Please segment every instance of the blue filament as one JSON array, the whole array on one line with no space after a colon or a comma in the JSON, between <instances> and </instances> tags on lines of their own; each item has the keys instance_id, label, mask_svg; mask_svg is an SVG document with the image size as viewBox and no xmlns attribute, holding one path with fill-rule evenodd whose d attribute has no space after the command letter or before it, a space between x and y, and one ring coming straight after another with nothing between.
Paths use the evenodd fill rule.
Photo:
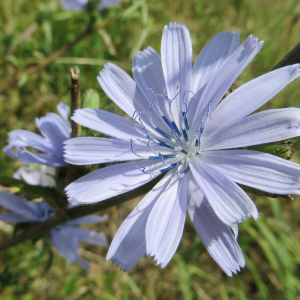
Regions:
<instances>
[{"instance_id":1,"label":"blue filament","mask_svg":"<svg viewBox=\"0 0 300 300\"><path fill-rule=\"evenodd\" d=\"M155 125L152 118L151 113L153 105L153 103L157 101L156 98L154 98L150 106L148 114L149 119L151 123L155 130L165 137L170 140L172 140L172 138L166 133Z\"/></svg>"},{"instance_id":2,"label":"blue filament","mask_svg":"<svg viewBox=\"0 0 300 300\"><path fill-rule=\"evenodd\" d=\"M197 134L198 140L196 140L195 144L196 148L198 146L198 151L196 155L199 155L201 143L200 139L204 130L204 126L208 116L210 116L210 120L211 118L210 106L213 101L210 101L209 103L207 112L206 112L204 117L201 122L200 127L198 132L197 130ZM197 146L196 145L197 142Z\"/></svg>"},{"instance_id":3,"label":"blue filament","mask_svg":"<svg viewBox=\"0 0 300 300\"><path fill-rule=\"evenodd\" d=\"M185 129L183 129L183 133L185 141L188 142L189 141L188 138L187 133Z\"/></svg>"}]
</instances>

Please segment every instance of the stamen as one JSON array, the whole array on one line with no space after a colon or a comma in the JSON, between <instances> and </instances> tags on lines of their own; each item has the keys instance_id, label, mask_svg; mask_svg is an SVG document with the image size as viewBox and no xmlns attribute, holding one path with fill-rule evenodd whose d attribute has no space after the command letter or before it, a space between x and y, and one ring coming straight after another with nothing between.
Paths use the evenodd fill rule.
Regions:
<instances>
[{"instance_id":1,"label":"stamen","mask_svg":"<svg viewBox=\"0 0 300 300\"><path fill-rule=\"evenodd\" d=\"M197 151L196 155L199 155L200 151L201 141L200 139L204 130L204 126L208 116L210 116L210 121L211 119L211 117L210 106L213 101L210 101L209 103L207 112L205 114L204 118L202 118L200 126L199 131L197 131L197 136L198 140L196 140L195 145L197 148L196 143L198 146L198 153Z\"/></svg>"},{"instance_id":2,"label":"stamen","mask_svg":"<svg viewBox=\"0 0 300 300\"><path fill-rule=\"evenodd\" d=\"M141 167L136 166L133 162L133 164L134 166L142 172L146 174L156 174L161 173L160 170L153 172L149 172L145 171L145 168L147 168L143 166Z\"/></svg>"},{"instance_id":3,"label":"stamen","mask_svg":"<svg viewBox=\"0 0 300 300\"><path fill-rule=\"evenodd\" d=\"M186 130L189 130L189 126L188 121L186 117L192 102L193 102L194 98L193 96L190 101L189 108L185 102L185 97L187 93L193 93L191 94L195 95L194 92L190 91L187 91L185 87L185 86L181 85L183 86L185 90L182 97L182 111L183 121L185 125ZM177 86L177 90L178 88L180 86Z\"/></svg>"},{"instance_id":4,"label":"stamen","mask_svg":"<svg viewBox=\"0 0 300 300\"><path fill-rule=\"evenodd\" d=\"M178 95L179 94L181 93L179 92L180 93L176 94L174 98L171 101L166 95L166 97L169 102L169 114L171 121L171 123L173 128L172 132L173 131L175 130L178 136L181 137L181 135L180 131L179 131L177 126L174 120L173 114L171 109L171 105L174 100Z\"/></svg>"},{"instance_id":5,"label":"stamen","mask_svg":"<svg viewBox=\"0 0 300 300\"><path fill-rule=\"evenodd\" d=\"M149 88L148 88L152 93L154 96L154 98L151 105L153 104L153 101L155 103L158 110L162 118L172 131L176 130L175 129L171 122L168 119L164 114L161 109L157 100L157 99L159 96L163 98L161 99L164 100L165 96L161 94L155 94L153 90Z\"/></svg>"},{"instance_id":6,"label":"stamen","mask_svg":"<svg viewBox=\"0 0 300 300\"><path fill-rule=\"evenodd\" d=\"M152 137L148 132L145 126L144 126L142 121L141 118L139 120L143 127L144 132L145 130L146 136L147 138L164 147L166 147L170 149L175 149L175 147L168 144L160 140L155 137Z\"/></svg>"},{"instance_id":7,"label":"stamen","mask_svg":"<svg viewBox=\"0 0 300 300\"><path fill-rule=\"evenodd\" d=\"M158 170L162 173L163 173L173 169L183 163L181 162L177 162L179 163L175 163L171 165L169 165L171 166L163 169Z\"/></svg>"},{"instance_id":8,"label":"stamen","mask_svg":"<svg viewBox=\"0 0 300 300\"><path fill-rule=\"evenodd\" d=\"M185 102L187 92L188 93L192 93L194 97L194 93L191 91L186 91L186 90L185 86L180 84L180 85L177 86L177 90L179 87L183 87L184 89L184 93L182 99L182 111L183 121L186 130L190 130L189 129L188 121L186 117L192 102L193 102L194 98L193 96L189 102L189 108ZM181 90L180 91L181 93Z\"/></svg>"},{"instance_id":9,"label":"stamen","mask_svg":"<svg viewBox=\"0 0 300 300\"><path fill-rule=\"evenodd\" d=\"M188 138L187 134L185 129L183 129L183 133L185 141L188 142L189 141Z\"/></svg>"},{"instance_id":10,"label":"stamen","mask_svg":"<svg viewBox=\"0 0 300 300\"><path fill-rule=\"evenodd\" d=\"M179 140L177 136L176 132L172 131L174 132L172 132L175 139L177 145L181 152L185 154L186 156L188 154L182 147L180 144Z\"/></svg>"},{"instance_id":11,"label":"stamen","mask_svg":"<svg viewBox=\"0 0 300 300\"><path fill-rule=\"evenodd\" d=\"M135 152L133 148L133 141L132 139L130 140L131 144L131 151L138 157L142 159L146 159L153 160L161 158L158 156L146 156L148 157L142 156L140 155Z\"/></svg>"},{"instance_id":12,"label":"stamen","mask_svg":"<svg viewBox=\"0 0 300 300\"><path fill-rule=\"evenodd\" d=\"M151 123L155 130L159 132L159 133L165 137L170 140L172 140L172 138L166 133L155 125L152 118L151 113L153 105L154 102L158 102L157 101L156 97L155 97L152 102L149 109L148 116Z\"/></svg>"},{"instance_id":13,"label":"stamen","mask_svg":"<svg viewBox=\"0 0 300 300\"><path fill-rule=\"evenodd\" d=\"M139 129L138 128L137 126L141 127L145 132L145 127L135 122L137 117L139 116L139 112L138 114L136 110L133 114L132 119L132 125L136 130L138 132L144 136L147 137L147 134L143 132ZM137 113L136 117L135 114L135 113Z\"/></svg>"},{"instance_id":14,"label":"stamen","mask_svg":"<svg viewBox=\"0 0 300 300\"><path fill-rule=\"evenodd\" d=\"M139 142L146 143L146 144L151 151L155 154L156 154L159 159L159 153L158 153L152 149L152 148L149 144L151 140L147 141L149 142L143 141L138 139ZM174 158L176 157L175 153L173 156L173 154L171 155L163 155L162 154L163 158L167 159L165 158Z\"/></svg>"},{"instance_id":15,"label":"stamen","mask_svg":"<svg viewBox=\"0 0 300 300\"><path fill-rule=\"evenodd\" d=\"M187 111L182 110L182 112L183 120L182 120L184 124L186 129L189 130L189 128L188 121L186 117L187 113ZM187 106L184 102L183 105L183 107L184 105L186 109L187 107Z\"/></svg>"},{"instance_id":16,"label":"stamen","mask_svg":"<svg viewBox=\"0 0 300 300\"><path fill-rule=\"evenodd\" d=\"M132 124L136 130L148 139L148 141L138 140L139 142L147 144L148 149L155 155L151 156L145 157L135 152L132 139L131 142L131 150L138 158L145 159L160 159L165 167L164 167L154 172L145 171L146 167L135 167L145 174L153 174L164 173L176 168L175 177L170 178L180 178L187 174L190 169L186 157L189 153L183 147L189 147L194 143L198 150L196 154L198 156L200 152L201 136L204 130L204 126L208 116L211 116L210 107L211 101L209 104L207 112L201 122L199 130L190 144L188 134L189 126L187 116L192 103L195 100L193 91L187 91L183 85L178 85L179 92L175 95L173 99L169 99L167 95L155 94L153 90L149 89L154 96L149 108L148 115L149 120L153 128L161 135L171 141L171 143L158 139L157 134L153 134L148 131L147 127L143 124L143 120L136 111L134 113L132 117ZM182 114L181 123L176 124L172 111L172 103L183 91L183 95L179 97L181 104L181 110ZM152 113L155 104L156 110L172 132L172 136L155 125ZM170 152L170 154L161 154L153 149L150 144L151 141L158 145L175 151ZM160 105L158 101L158 97L161 97L163 101L168 99L168 113L164 114L164 110ZM190 99L187 95L188 93L192 93L193 95ZM172 159L170 163L166 159Z\"/></svg>"},{"instance_id":17,"label":"stamen","mask_svg":"<svg viewBox=\"0 0 300 300\"><path fill-rule=\"evenodd\" d=\"M188 174L187 173L190 169L189 164L183 172L182 175Z\"/></svg>"},{"instance_id":18,"label":"stamen","mask_svg":"<svg viewBox=\"0 0 300 300\"><path fill-rule=\"evenodd\" d=\"M186 168L184 170L180 175L179 173L179 169L177 169L175 176L171 177L172 178L182 178L190 169L189 165L187 164Z\"/></svg>"},{"instance_id":19,"label":"stamen","mask_svg":"<svg viewBox=\"0 0 300 300\"><path fill-rule=\"evenodd\" d=\"M189 103L187 107L186 114L187 114L190 108L192 103L195 99L194 94L194 92L190 91L185 92L188 93L192 93L193 95L193 96L189 101Z\"/></svg>"},{"instance_id":20,"label":"stamen","mask_svg":"<svg viewBox=\"0 0 300 300\"><path fill-rule=\"evenodd\" d=\"M168 166L168 167L172 165L173 164L169 164L164 161L164 159L163 155L159 153L159 157L163 163L164 165Z\"/></svg>"}]
</instances>

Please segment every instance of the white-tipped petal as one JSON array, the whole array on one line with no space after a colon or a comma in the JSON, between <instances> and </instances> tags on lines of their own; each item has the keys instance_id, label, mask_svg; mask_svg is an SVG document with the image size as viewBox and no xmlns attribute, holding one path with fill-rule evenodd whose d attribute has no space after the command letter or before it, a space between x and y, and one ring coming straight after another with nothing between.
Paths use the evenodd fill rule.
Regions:
<instances>
[{"instance_id":1,"label":"white-tipped petal","mask_svg":"<svg viewBox=\"0 0 300 300\"><path fill-rule=\"evenodd\" d=\"M207 136L218 129L245 117L261 107L271 99L291 82L300 76L300 64L295 64L278 69L261 76L243 85L234 91L221 102L212 113L211 118L206 124L203 136Z\"/></svg>"},{"instance_id":2,"label":"white-tipped petal","mask_svg":"<svg viewBox=\"0 0 300 300\"><path fill-rule=\"evenodd\" d=\"M75 138L65 141L65 161L72 164L79 165L87 165L119 161L140 160L142 155L143 157L156 156L150 150L144 143L133 143L133 148L136 154L135 155L131 149L131 145L130 141L118 140L101 138L93 137L82 137L78 138Z\"/></svg>"},{"instance_id":3,"label":"white-tipped petal","mask_svg":"<svg viewBox=\"0 0 300 300\"><path fill-rule=\"evenodd\" d=\"M207 163L211 165L230 178L234 181L238 183L271 193L287 195L290 194L300 194L300 165L298 164L270 154L256 151L244 150L215 151L203 152L200 157Z\"/></svg>"},{"instance_id":4,"label":"white-tipped petal","mask_svg":"<svg viewBox=\"0 0 300 300\"><path fill-rule=\"evenodd\" d=\"M124 193L137 188L140 186L145 184L160 175L159 169L163 168L164 165L160 162L155 164L155 161L139 161L135 163L125 163L106 167L88 174L78 179L66 187L66 193L71 201L73 199L81 203L95 203ZM144 172L154 172L154 174L148 174ZM145 168L143 173L141 168Z\"/></svg>"},{"instance_id":5,"label":"white-tipped petal","mask_svg":"<svg viewBox=\"0 0 300 300\"><path fill-rule=\"evenodd\" d=\"M164 268L172 258L177 249L182 236L186 216L187 200L187 179L185 175L183 178L177 178L172 180L156 202L148 218L146 228L146 233L147 255L154 256L154 260Z\"/></svg>"},{"instance_id":6,"label":"white-tipped petal","mask_svg":"<svg viewBox=\"0 0 300 300\"><path fill-rule=\"evenodd\" d=\"M192 174L188 174L188 196L189 202L188 207L188 211L193 224L202 242L212 257L216 262L228 276L232 276L232 272L235 273L240 270L240 267L245 267L245 261L241 250L236 240L236 237L234 237L227 225L222 222L216 215L203 193L196 182ZM236 228L237 224L232 226Z\"/></svg>"},{"instance_id":7,"label":"white-tipped petal","mask_svg":"<svg viewBox=\"0 0 300 300\"><path fill-rule=\"evenodd\" d=\"M256 220L258 217L258 212L256 206L246 193L235 183L223 174L211 166L202 161L201 159L194 157L190 159L190 167L193 175L198 185L205 195L216 214L223 222L229 226L231 226L244 220L252 215Z\"/></svg>"},{"instance_id":8,"label":"white-tipped petal","mask_svg":"<svg viewBox=\"0 0 300 300\"><path fill-rule=\"evenodd\" d=\"M254 114L219 129L203 140L203 150L215 150L237 148L268 143L275 142L295 137L300 135L300 109L296 108L285 108L283 109L274 109L261 112Z\"/></svg>"},{"instance_id":9,"label":"white-tipped petal","mask_svg":"<svg viewBox=\"0 0 300 300\"><path fill-rule=\"evenodd\" d=\"M145 196L128 217L127 217L119 228L111 244L107 255L106 260L112 259L112 262L118 262L115 264L126 272L136 265L139 261L146 253L146 240L145 235L146 227L146 223L153 206L169 184L170 180L169 176L166 176Z\"/></svg>"}]
</instances>

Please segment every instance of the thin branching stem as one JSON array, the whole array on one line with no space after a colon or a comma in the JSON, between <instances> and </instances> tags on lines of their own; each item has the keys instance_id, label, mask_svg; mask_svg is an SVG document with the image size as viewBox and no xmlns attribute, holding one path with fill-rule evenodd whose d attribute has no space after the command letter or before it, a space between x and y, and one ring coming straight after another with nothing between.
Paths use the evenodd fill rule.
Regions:
<instances>
[{"instance_id":1,"label":"thin branching stem","mask_svg":"<svg viewBox=\"0 0 300 300\"><path fill-rule=\"evenodd\" d=\"M21 74L23 74L30 75L39 71L48 65L58 57L65 53L67 51L71 49L82 40L92 33L93 31L92 26L88 26L88 27L84 32L77 36L74 40L53 53L51 55L44 59L38 64L37 65L26 68L22 73L17 75L3 83L0 87L0 94L8 88L13 84L19 80Z\"/></svg>"}]
</instances>

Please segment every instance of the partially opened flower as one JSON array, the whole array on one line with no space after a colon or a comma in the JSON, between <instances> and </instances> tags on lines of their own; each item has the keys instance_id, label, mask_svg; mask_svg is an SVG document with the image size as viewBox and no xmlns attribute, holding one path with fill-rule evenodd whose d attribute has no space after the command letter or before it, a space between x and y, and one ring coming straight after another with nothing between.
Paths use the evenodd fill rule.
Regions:
<instances>
[{"instance_id":1,"label":"partially opened flower","mask_svg":"<svg viewBox=\"0 0 300 300\"><path fill-rule=\"evenodd\" d=\"M78 262L84 269L89 269L90 265L77 254L79 247L77 242L81 241L96 245L107 246L107 240L104 232L97 232L77 227L77 225L84 224L90 224L102 222L107 219L107 214L101 217L99 216L92 215L76 219L56 227L51 230L50 233L52 240L56 248L59 252L69 263L74 262ZM35 222L39 223L44 221L54 215L54 210L45 202L30 202L25 199L14 195L6 191L0 191L0 205L14 212L12 213L6 213L0 214L0 220L8 222L29 223Z\"/></svg>"},{"instance_id":2,"label":"partially opened flower","mask_svg":"<svg viewBox=\"0 0 300 300\"><path fill-rule=\"evenodd\" d=\"M89 0L60 0L62 5L65 10L81 10L85 8ZM103 0L101 1L100 1L97 7L99 10L104 9L112 5L116 4L122 0Z\"/></svg>"},{"instance_id":3,"label":"partially opened flower","mask_svg":"<svg viewBox=\"0 0 300 300\"><path fill-rule=\"evenodd\" d=\"M36 124L43 137L30 131L22 130L15 130L9 133L8 145L2 150L10 157L20 160L21 162L34 164L45 165L52 167L59 167L68 165L64 160L63 155L63 142L71 137L71 126L68 119L69 106L59 102L57 106L60 116L54 113L49 113L44 117L40 118L36 118ZM27 150L26 147L30 147L43 153L33 153Z\"/></svg>"},{"instance_id":4,"label":"partially opened flower","mask_svg":"<svg viewBox=\"0 0 300 300\"><path fill-rule=\"evenodd\" d=\"M164 29L161 48L161 57L150 47L135 56L133 62L133 79L115 65L109 64L100 72L99 83L107 95L130 116L132 120L102 110L92 109L78 109L72 118L80 124L108 135L113 138L97 138L93 137L77 138L66 141L66 161L73 164L84 165L122 161L135 161L109 166L91 173L75 181L66 188L69 197L81 203L95 203L132 190L148 182L161 174L166 174L160 181L144 198L122 224L112 242L107 257L127 272L146 254L153 257L164 268L175 253L182 236L187 211L200 238L210 254L229 277L246 263L236 240L237 224L251 216L258 218L257 207L238 184L242 184L271 193L284 194L300 194L300 165L266 153L235 148L274 142L298 136L300 132L300 110L296 108L275 109L252 114L299 75L299 65L288 66L268 73L240 87L220 102L228 90L243 70L260 50L262 43L251 35L239 46L239 34L225 31L217 35L201 52L192 67L192 44L188 29L182 24L171 24ZM231 233L230 226L236 234Z\"/></svg>"}]
</instances>

